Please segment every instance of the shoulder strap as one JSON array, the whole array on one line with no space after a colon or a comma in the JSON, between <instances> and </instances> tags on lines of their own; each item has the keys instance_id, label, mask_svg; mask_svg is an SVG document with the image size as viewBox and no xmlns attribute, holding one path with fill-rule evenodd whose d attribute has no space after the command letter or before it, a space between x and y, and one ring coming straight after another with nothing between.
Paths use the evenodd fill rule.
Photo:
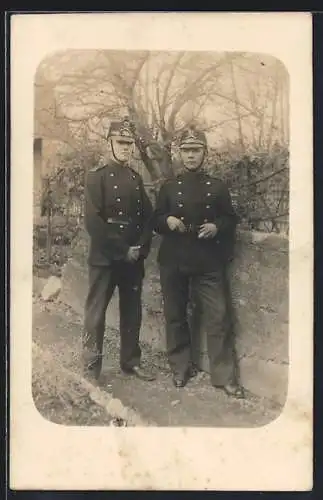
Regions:
<instances>
[{"instance_id":1,"label":"shoulder strap","mask_svg":"<svg viewBox=\"0 0 323 500\"><path fill-rule=\"evenodd\" d=\"M104 165L97 165L95 166L90 169L89 168L89 172L95 172L100 170L104 168L106 166Z\"/></svg>"}]
</instances>

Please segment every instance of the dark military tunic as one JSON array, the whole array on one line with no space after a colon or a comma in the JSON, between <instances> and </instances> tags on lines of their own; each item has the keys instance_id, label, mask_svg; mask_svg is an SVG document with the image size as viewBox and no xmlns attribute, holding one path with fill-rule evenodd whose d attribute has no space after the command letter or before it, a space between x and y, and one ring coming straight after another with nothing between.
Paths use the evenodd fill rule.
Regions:
<instances>
[{"instance_id":1,"label":"dark military tunic","mask_svg":"<svg viewBox=\"0 0 323 500\"><path fill-rule=\"evenodd\" d=\"M175 179L167 180L160 190L153 219L154 230L163 236L158 257L166 323L167 346L169 362L174 373L183 377L193 360L192 340L187 317L187 306L190 298L194 301L195 329L207 337L208 351L212 381L213 385L223 385L233 381L235 375L234 350L231 340L230 322L228 316L228 302L226 280L226 265L232 256L237 218L231 203L231 197L225 184L220 180L212 177L202 170L181 172ZM207 222L215 223L218 228L218 234L213 239L197 239L199 226ZM185 234L170 230L166 221L170 215L180 218L186 227Z\"/></svg>"},{"instance_id":2,"label":"dark military tunic","mask_svg":"<svg viewBox=\"0 0 323 500\"><path fill-rule=\"evenodd\" d=\"M123 369L130 369L139 363L141 354L139 344L139 335L141 323L141 300L142 282L144 275L144 261L150 250L152 233L150 225L152 212L152 205L145 191L141 177L131 169L112 161L107 165L94 169L88 172L85 194L85 226L90 237L89 261L89 290L85 305L85 331L83 341L85 370L94 369L96 377L100 373L105 323L105 313L116 286L119 290L120 326L121 349L120 354L120 364ZM140 256L138 261L131 263L125 260L129 247L140 245Z\"/></svg>"},{"instance_id":3,"label":"dark military tunic","mask_svg":"<svg viewBox=\"0 0 323 500\"><path fill-rule=\"evenodd\" d=\"M89 257L89 264L97 266L110 265L112 261L124 260L130 246L141 245L140 255L144 258L148 255L151 242L151 231L148 224L152 211L152 205L145 191L142 180L139 174L127 167L122 166L115 162L111 162L106 166L89 171L87 181L85 196L85 225L91 239Z\"/></svg>"},{"instance_id":4,"label":"dark military tunic","mask_svg":"<svg viewBox=\"0 0 323 500\"><path fill-rule=\"evenodd\" d=\"M173 180L168 181L161 187L154 216L155 230L165 236L161 245L158 259L161 264L172 262L176 262L201 271L216 269L232 256L235 231L237 220L235 212L232 206L229 192L226 186L221 180L212 177L204 171L187 171L180 174ZM207 222L212 222L216 224L219 230L217 236L212 239L197 239L198 227ZM187 229L186 233L180 233L169 229L166 220L170 214L182 220Z\"/></svg>"}]
</instances>

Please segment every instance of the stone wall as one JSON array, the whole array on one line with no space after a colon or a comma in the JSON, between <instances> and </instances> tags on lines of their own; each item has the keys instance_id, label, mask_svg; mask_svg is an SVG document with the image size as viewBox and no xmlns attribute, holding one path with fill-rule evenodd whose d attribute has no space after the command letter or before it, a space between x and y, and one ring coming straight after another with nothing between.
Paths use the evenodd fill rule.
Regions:
<instances>
[{"instance_id":1,"label":"stone wall","mask_svg":"<svg viewBox=\"0 0 323 500\"><path fill-rule=\"evenodd\" d=\"M241 381L246 388L259 395L269 397L283 403L286 396L288 381L288 301L288 242L287 238L272 234L241 232L238 235L235 258L230 269L232 292L235 315L235 327L237 342L237 354L239 361ZM142 342L149 344L154 350L165 350L164 322L158 272L156 261L159 242L159 238L155 236L152 250L146 262L146 276L143 292L143 323L141 335ZM63 287L60 299L67 303L78 313L83 314L83 308L87 287L87 236L82 232L72 248L73 256L65 266L63 274ZM118 297L116 293L110 304L107 314L107 325L118 328ZM206 350L206 339L200 338L198 358L201 369L208 371L208 360Z\"/></svg>"},{"instance_id":2,"label":"stone wall","mask_svg":"<svg viewBox=\"0 0 323 500\"><path fill-rule=\"evenodd\" d=\"M288 383L289 345L289 331L288 327L289 309L289 269L288 238L273 234L241 232L238 237L235 259L231 265L230 272L234 311L237 356L239 360L240 376L243 383L248 389L262 396L268 396L282 403L285 402ZM206 339L200 338L200 345L199 354L200 366L208 372L208 360L206 350Z\"/></svg>"}]
</instances>

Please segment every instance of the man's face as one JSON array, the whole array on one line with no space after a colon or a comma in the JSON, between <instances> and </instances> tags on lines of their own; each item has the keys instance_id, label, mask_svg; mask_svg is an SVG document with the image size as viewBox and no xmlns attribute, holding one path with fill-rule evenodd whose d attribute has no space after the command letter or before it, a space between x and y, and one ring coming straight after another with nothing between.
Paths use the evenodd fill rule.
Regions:
<instances>
[{"instance_id":1,"label":"man's face","mask_svg":"<svg viewBox=\"0 0 323 500\"><path fill-rule=\"evenodd\" d=\"M112 137L111 139L111 143L116 160L122 163L128 163L133 152L134 143L128 140L120 138Z\"/></svg>"},{"instance_id":2,"label":"man's face","mask_svg":"<svg viewBox=\"0 0 323 500\"><path fill-rule=\"evenodd\" d=\"M181 147L180 152L181 158L186 169L191 170L197 170L201 165L203 161L204 157L204 146L193 145L189 146Z\"/></svg>"}]
</instances>

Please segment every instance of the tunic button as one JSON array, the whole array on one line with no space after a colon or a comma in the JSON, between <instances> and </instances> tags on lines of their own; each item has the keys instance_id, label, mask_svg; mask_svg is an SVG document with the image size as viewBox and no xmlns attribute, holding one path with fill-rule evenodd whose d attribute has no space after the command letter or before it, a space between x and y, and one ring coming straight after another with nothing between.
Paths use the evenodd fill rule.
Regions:
<instances>
[{"instance_id":1,"label":"tunic button","mask_svg":"<svg viewBox=\"0 0 323 500\"><path fill-rule=\"evenodd\" d=\"M119 198L116 199L117 202L121 202L121 199Z\"/></svg>"},{"instance_id":2,"label":"tunic button","mask_svg":"<svg viewBox=\"0 0 323 500\"><path fill-rule=\"evenodd\" d=\"M207 181L206 184L209 185L212 183L209 181Z\"/></svg>"},{"instance_id":3,"label":"tunic button","mask_svg":"<svg viewBox=\"0 0 323 500\"><path fill-rule=\"evenodd\" d=\"M180 217L180 220L184 221L184 217Z\"/></svg>"},{"instance_id":4,"label":"tunic button","mask_svg":"<svg viewBox=\"0 0 323 500\"><path fill-rule=\"evenodd\" d=\"M183 203L179 203L178 205L181 209L183 207Z\"/></svg>"},{"instance_id":5,"label":"tunic button","mask_svg":"<svg viewBox=\"0 0 323 500\"><path fill-rule=\"evenodd\" d=\"M210 195L211 197L211 193L207 193L208 198Z\"/></svg>"},{"instance_id":6,"label":"tunic button","mask_svg":"<svg viewBox=\"0 0 323 500\"><path fill-rule=\"evenodd\" d=\"M125 227L122 225L119 226L121 230L122 229Z\"/></svg>"},{"instance_id":7,"label":"tunic button","mask_svg":"<svg viewBox=\"0 0 323 500\"><path fill-rule=\"evenodd\" d=\"M207 223L208 221L208 219L204 219L204 223Z\"/></svg>"},{"instance_id":8,"label":"tunic button","mask_svg":"<svg viewBox=\"0 0 323 500\"><path fill-rule=\"evenodd\" d=\"M115 174L114 173L110 173L110 175L112 178Z\"/></svg>"},{"instance_id":9,"label":"tunic button","mask_svg":"<svg viewBox=\"0 0 323 500\"><path fill-rule=\"evenodd\" d=\"M136 178L135 175L132 175L132 178L135 179Z\"/></svg>"},{"instance_id":10,"label":"tunic button","mask_svg":"<svg viewBox=\"0 0 323 500\"><path fill-rule=\"evenodd\" d=\"M137 203L140 203L140 199L139 200L138 198Z\"/></svg>"},{"instance_id":11,"label":"tunic button","mask_svg":"<svg viewBox=\"0 0 323 500\"><path fill-rule=\"evenodd\" d=\"M119 187L116 185L115 184L114 189L117 189Z\"/></svg>"},{"instance_id":12,"label":"tunic button","mask_svg":"<svg viewBox=\"0 0 323 500\"><path fill-rule=\"evenodd\" d=\"M136 190L139 190L139 186L138 187L137 185Z\"/></svg>"},{"instance_id":13,"label":"tunic button","mask_svg":"<svg viewBox=\"0 0 323 500\"><path fill-rule=\"evenodd\" d=\"M140 225L137 225L137 229L141 228L140 227Z\"/></svg>"},{"instance_id":14,"label":"tunic button","mask_svg":"<svg viewBox=\"0 0 323 500\"><path fill-rule=\"evenodd\" d=\"M178 184L181 185L182 183L182 181L178 181Z\"/></svg>"},{"instance_id":15,"label":"tunic button","mask_svg":"<svg viewBox=\"0 0 323 500\"><path fill-rule=\"evenodd\" d=\"M206 208L209 209L212 207L210 205L206 205Z\"/></svg>"},{"instance_id":16,"label":"tunic button","mask_svg":"<svg viewBox=\"0 0 323 500\"><path fill-rule=\"evenodd\" d=\"M182 195L182 192L178 192L179 195Z\"/></svg>"},{"instance_id":17,"label":"tunic button","mask_svg":"<svg viewBox=\"0 0 323 500\"><path fill-rule=\"evenodd\" d=\"M138 216L142 214L141 213L139 210L137 213Z\"/></svg>"},{"instance_id":18,"label":"tunic button","mask_svg":"<svg viewBox=\"0 0 323 500\"><path fill-rule=\"evenodd\" d=\"M119 211L119 215L123 215L123 212L121 211Z\"/></svg>"}]
</instances>

